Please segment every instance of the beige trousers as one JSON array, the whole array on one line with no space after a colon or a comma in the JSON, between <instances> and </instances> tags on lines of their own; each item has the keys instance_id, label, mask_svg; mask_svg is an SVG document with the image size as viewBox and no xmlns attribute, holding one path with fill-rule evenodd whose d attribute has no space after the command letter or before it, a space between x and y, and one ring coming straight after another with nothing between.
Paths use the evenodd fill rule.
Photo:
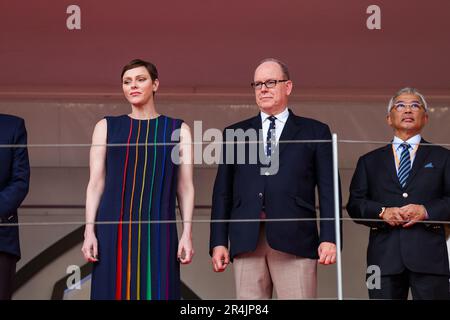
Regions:
<instances>
[{"instance_id":1,"label":"beige trousers","mask_svg":"<svg viewBox=\"0 0 450 320\"><path fill-rule=\"evenodd\" d=\"M300 257L272 249L268 244L266 239L264 223L261 223L259 238L256 250L253 252L241 254L235 257L233 261L236 286L236 293L237 299L244 299L248 300L259 299L271 299L274 288L278 299L312 299L316 298L317 286L317 260Z\"/></svg>"}]
</instances>

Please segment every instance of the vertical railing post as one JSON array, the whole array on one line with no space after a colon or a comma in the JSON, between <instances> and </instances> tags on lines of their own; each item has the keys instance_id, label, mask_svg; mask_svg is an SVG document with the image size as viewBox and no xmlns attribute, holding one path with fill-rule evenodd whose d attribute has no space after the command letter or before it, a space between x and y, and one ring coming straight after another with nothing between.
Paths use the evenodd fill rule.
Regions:
<instances>
[{"instance_id":1,"label":"vertical railing post","mask_svg":"<svg viewBox=\"0 0 450 320\"><path fill-rule=\"evenodd\" d=\"M338 147L337 134L333 133L332 136L333 165L333 172L334 194L335 223L336 246L337 282L338 300L343 300L342 275L342 269L341 246L341 239L340 216L339 186L338 165Z\"/></svg>"}]
</instances>

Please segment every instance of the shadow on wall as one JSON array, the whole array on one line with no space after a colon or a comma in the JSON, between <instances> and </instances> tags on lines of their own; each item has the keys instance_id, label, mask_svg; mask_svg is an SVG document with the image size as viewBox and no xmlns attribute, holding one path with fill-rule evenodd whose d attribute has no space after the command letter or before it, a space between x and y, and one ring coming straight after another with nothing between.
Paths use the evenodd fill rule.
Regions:
<instances>
[{"instance_id":1,"label":"shadow on wall","mask_svg":"<svg viewBox=\"0 0 450 320\"><path fill-rule=\"evenodd\" d=\"M16 275L14 293L47 266L74 247L77 246L81 246L83 240L84 226L82 226L62 238L35 257L21 268ZM73 296L78 297L82 297L82 299L89 299L90 293L90 280L92 269L92 264L86 263L81 268L81 289L67 289L67 283L68 279L71 275L70 274L58 280L54 285L51 297L51 300L62 300ZM200 300L200 297L185 284L182 281L181 286L181 295L182 299L193 300ZM76 294L72 294L77 290L82 290L82 292Z\"/></svg>"}]
</instances>

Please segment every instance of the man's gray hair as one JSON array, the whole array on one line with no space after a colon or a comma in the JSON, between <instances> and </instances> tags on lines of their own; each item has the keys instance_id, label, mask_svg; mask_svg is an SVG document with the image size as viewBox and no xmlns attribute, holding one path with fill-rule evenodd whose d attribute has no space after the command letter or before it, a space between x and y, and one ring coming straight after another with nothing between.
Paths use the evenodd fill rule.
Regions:
<instances>
[{"instance_id":1,"label":"man's gray hair","mask_svg":"<svg viewBox=\"0 0 450 320\"><path fill-rule=\"evenodd\" d=\"M412 94L418 96L421 104L422 104L426 112L427 112L428 108L427 103L423 95L414 88L410 87L406 87L401 89L390 99L387 110L388 114L390 112L393 106L395 101L400 95L405 94Z\"/></svg>"},{"instance_id":2,"label":"man's gray hair","mask_svg":"<svg viewBox=\"0 0 450 320\"><path fill-rule=\"evenodd\" d=\"M289 73L288 66L283 62L282 61L275 58L266 58L262 60L261 60L258 65L259 66L262 64L266 62L272 62L277 63L280 67L285 78L285 80L290 80L290 75Z\"/></svg>"}]
</instances>

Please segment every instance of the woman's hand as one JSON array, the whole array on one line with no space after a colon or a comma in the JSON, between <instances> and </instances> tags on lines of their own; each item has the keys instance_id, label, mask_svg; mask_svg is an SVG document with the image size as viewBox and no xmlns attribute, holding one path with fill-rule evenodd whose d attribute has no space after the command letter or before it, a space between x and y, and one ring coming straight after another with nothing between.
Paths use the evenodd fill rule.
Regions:
<instances>
[{"instance_id":1,"label":"woman's hand","mask_svg":"<svg viewBox=\"0 0 450 320\"><path fill-rule=\"evenodd\" d=\"M88 231L90 232L85 232L85 237L83 245L81 250L83 253L85 259L89 262L97 262L98 260L98 246L97 239L94 232L92 231Z\"/></svg>"},{"instance_id":2,"label":"woman's hand","mask_svg":"<svg viewBox=\"0 0 450 320\"><path fill-rule=\"evenodd\" d=\"M181 264L188 264L192 262L192 258L194 254L194 250L192 244L192 240L191 236L187 235L183 234L180 239L178 247L177 257Z\"/></svg>"}]
</instances>

